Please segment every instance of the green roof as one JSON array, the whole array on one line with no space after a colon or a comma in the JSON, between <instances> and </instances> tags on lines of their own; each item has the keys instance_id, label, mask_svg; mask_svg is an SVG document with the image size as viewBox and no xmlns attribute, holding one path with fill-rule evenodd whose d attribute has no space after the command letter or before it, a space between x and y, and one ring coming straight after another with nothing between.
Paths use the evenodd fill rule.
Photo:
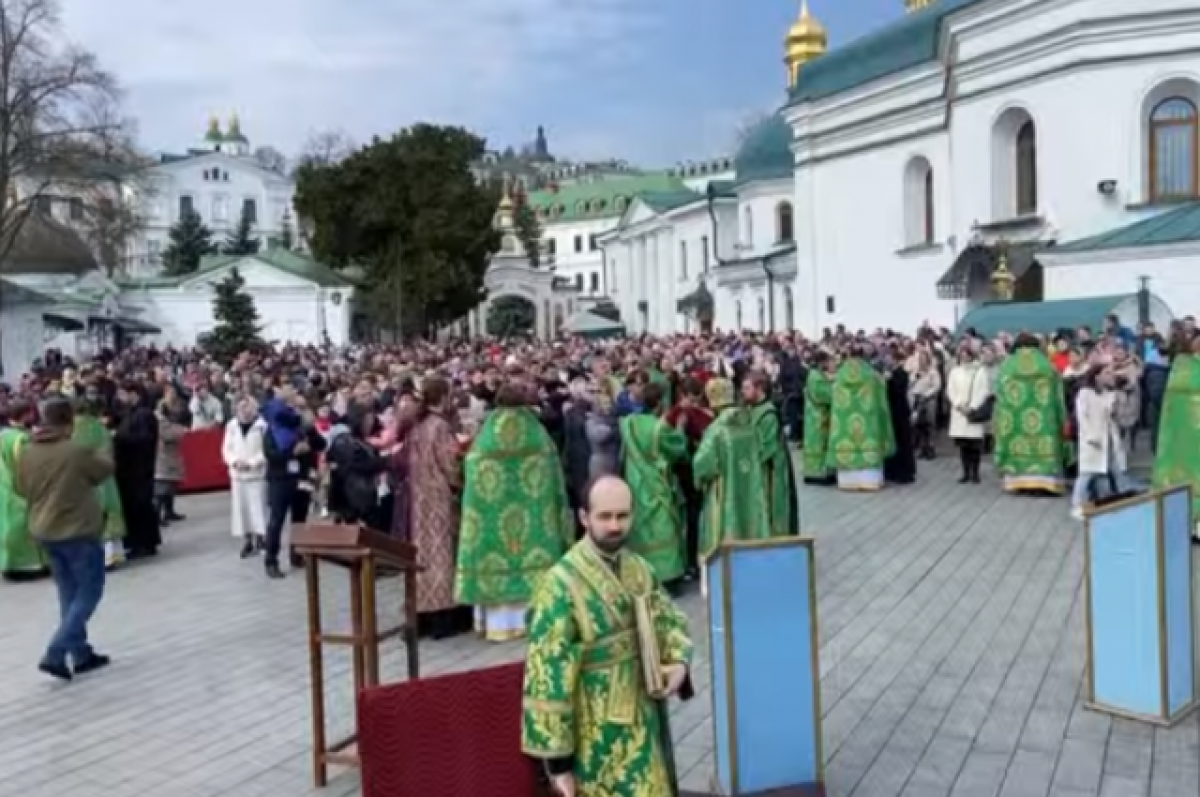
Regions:
<instances>
[{"instance_id":1,"label":"green roof","mask_svg":"<svg viewBox=\"0 0 1200 797\"><path fill-rule=\"evenodd\" d=\"M119 281L122 286L148 288L171 288L189 280L215 272L241 260L250 259L257 260L284 272L326 288L344 288L353 286L354 282L306 255L282 249L273 249L250 255L212 255L204 257L198 270L194 273L178 276L161 276L146 278L123 279Z\"/></svg>"},{"instance_id":2,"label":"green roof","mask_svg":"<svg viewBox=\"0 0 1200 797\"><path fill-rule=\"evenodd\" d=\"M542 221L557 222L607 218L621 215L637 196L650 193L679 193L689 190L681 180L665 173L653 173L639 176L618 177L564 185L557 190L542 190L530 193L527 199Z\"/></svg>"},{"instance_id":3,"label":"green roof","mask_svg":"<svg viewBox=\"0 0 1200 797\"><path fill-rule=\"evenodd\" d=\"M943 19L949 15L984 0L935 0L925 8L911 13L875 32L833 50L801 67L799 81L790 93L790 102L795 103L822 99L866 84L873 81L936 60Z\"/></svg>"},{"instance_id":4,"label":"green roof","mask_svg":"<svg viewBox=\"0 0 1200 797\"><path fill-rule=\"evenodd\" d=\"M1191 202L1181 206L1146 219L1093 236L1065 243L1048 250L1048 254L1067 253L1078 253L1184 243L1200 241L1200 202Z\"/></svg>"},{"instance_id":5,"label":"green roof","mask_svg":"<svg viewBox=\"0 0 1200 797\"><path fill-rule=\"evenodd\" d=\"M1099 330L1106 316L1114 312L1119 305L1130 300L1137 301L1137 293L1086 298L1033 302L1000 301L984 304L969 311L962 319L957 327L956 336L969 328L974 328L980 335L990 338L1003 330L1011 334L1026 332L1033 334L1052 335L1062 328L1074 329L1083 326Z\"/></svg>"},{"instance_id":6,"label":"green roof","mask_svg":"<svg viewBox=\"0 0 1200 797\"><path fill-rule=\"evenodd\" d=\"M795 169L795 162L791 148L793 137L792 128L783 117L782 112L777 112L755 124L746 135L734 159L734 168L738 185L760 180L768 180L793 177Z\"/></svg>"},{"instance_id":7,"label":"green roof","mask_svg":"<svg viewBox=\"0 0 1200 797\"><path fill-rule=\"evenodd\" d=\"M705 198L704 194L684 188L676 191L652 191L640 193L638 197L655 211L661 213L670 211Z\"/></svg>"}]
</instances>

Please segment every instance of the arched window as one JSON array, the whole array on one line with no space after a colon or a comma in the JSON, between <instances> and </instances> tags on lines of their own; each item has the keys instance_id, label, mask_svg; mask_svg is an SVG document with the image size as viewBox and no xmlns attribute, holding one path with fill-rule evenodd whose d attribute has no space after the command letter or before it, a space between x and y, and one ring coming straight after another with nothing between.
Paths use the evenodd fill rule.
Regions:
<instances>
[{"instance_id":1,"label":"arched window","mask_svg":"<svg viewBox=\"0 0 1200 797\"><path fill-rule=\"evenodd\" d=\"M925 157L916 157L909 161L904 173L905 215L905 246L912 247L933 245L935 241L935 206L933 169Z\"/></svg>"},{"instance_id":2,"label":"arched window","mask_svg":"<svg viewBox=\"0 0 1200 797\"><path fill-rule=\"evenodd\" d=\"M743 211L744 224L743 225L743 244L745 248L749 249L753 247L754 235L754 223L752 207L746 206Z\"/></svg>"},{"instance_id":3,"label":"arched window","mask_svg":"<svg viewBox=\"0 0 1200 797\"><path fill-rule=\"evenodd\" d=\"M786 331L794 330L795 326L794 309L794 300L792 291L790 287L785 286L783 290L785 309L785 317Z\"/></svg>"},{"instance_id":4,"label":"arched window","mask_svg":"<svg viewBox=\"0 0 1200 797\"><path fill-rule=\"evenodd\" d=\"M1015 159L1016 212L1018 216L1036 214L1038 209L1037 160L1036 128L1033 120L1026 120L1018 130L1015 141L1016 152Z\"/></svg>"},{"instance_id":5,"label":"arched window","mask_svg":"<svg viewBox=\"0 0 1200 797\"><path fill-rule=\"evenodd\" d=\"M776 242L790 242L794 241L794 215L793 208L790 202L783 201L779 203L776 209Z\"/></svg>"},{"instance_id":6,"label":"arched window","mask_svg":"<svg viewBox=\"0 0 1200 797\"><path fill-rule=\"evenodd\" d=\"M1150 113L1149 122L1148 152L1151 201L1193 198L1200 194L1200 167L1198 155L1200 144L1200 116L1194 103L1187 98L1175 96L1159 102Z\"/></svg>"},{"instance_id":7,"label":"arched window","mask_svg":"<svg viewBox=\"0 0 1200 797\"><path fill-rule=\"evenodd\" d=\"M758 317L758 330L762 332L767 332L767 322L766 303L764 299L760 297L757 301Z\"/></svg>"}]
</instances>

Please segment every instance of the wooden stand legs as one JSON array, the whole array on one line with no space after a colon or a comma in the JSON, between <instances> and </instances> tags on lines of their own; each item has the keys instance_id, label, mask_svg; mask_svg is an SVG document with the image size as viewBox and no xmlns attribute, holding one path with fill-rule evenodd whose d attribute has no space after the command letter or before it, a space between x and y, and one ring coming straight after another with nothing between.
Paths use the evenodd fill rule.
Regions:
<instances>
[{"instance_id":1,"label":"wooden stand legs","mask_svg":"<svg viewBox=\"0 0 1200 797\"><path fill-rule=\"evenodd\" d=\"M328 784L328 765L358 766L358 756L352 749L356 742L356 732L330 745L327 735L323 651L325 645L350 646L352 654L351 672L355 697L362 690L379 684L379 640L375 588L375 562L369 557L353 561L348 564L350 580L350 635L323 633L321 612L319 561L314 557L308 556L305 563L307 582L313 742L313 776L315 787L322 788ZM414 658L410 655L410 674Z\"/></svg>"}]
</instances>

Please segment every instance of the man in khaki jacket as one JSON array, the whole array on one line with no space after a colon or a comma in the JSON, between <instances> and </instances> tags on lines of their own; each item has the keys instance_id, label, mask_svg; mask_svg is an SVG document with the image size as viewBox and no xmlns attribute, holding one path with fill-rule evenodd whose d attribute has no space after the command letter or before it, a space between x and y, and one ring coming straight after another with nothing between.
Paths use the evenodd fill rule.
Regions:
<instances>
[{"instance_id":1,"label":"man in khaki jacket","mask_svg":"<svg viewBox=\"0 0 1200 797\"><path fill-rule=\"evenodd\" d=\"M74 676L99 669L109 664L109 658L94 651L88 641L87 624L101 601L105 582L104 551L101 539L104 518L94 488L113 474L113 462L71 441L74 413L70 401L62 396L47 399L39 408L41 422L17 463L14 482L14 491L28 501L30 533L45 549L58 591L61 621L38 667L42 672L67 682Z\"/></svg>"}]
</instances>

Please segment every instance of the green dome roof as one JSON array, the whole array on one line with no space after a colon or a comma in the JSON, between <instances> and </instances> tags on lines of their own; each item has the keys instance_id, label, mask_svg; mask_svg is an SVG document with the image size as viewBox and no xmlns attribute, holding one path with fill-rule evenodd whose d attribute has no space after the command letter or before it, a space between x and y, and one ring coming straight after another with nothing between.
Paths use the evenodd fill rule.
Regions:
<instances>
[{"instance_id":1,"label":"green dome roof","mask_svg":"<svg viewBox=\"0 0 1200 797\"><path fill-rule=\"evenodd\" d=\"M793 133L790 126L783 117L782 111L778 111L752 127L745 137L734 159L737 184L792 177L795 171L794 158L791 148Z\"/></svg>"}]
</instances>

